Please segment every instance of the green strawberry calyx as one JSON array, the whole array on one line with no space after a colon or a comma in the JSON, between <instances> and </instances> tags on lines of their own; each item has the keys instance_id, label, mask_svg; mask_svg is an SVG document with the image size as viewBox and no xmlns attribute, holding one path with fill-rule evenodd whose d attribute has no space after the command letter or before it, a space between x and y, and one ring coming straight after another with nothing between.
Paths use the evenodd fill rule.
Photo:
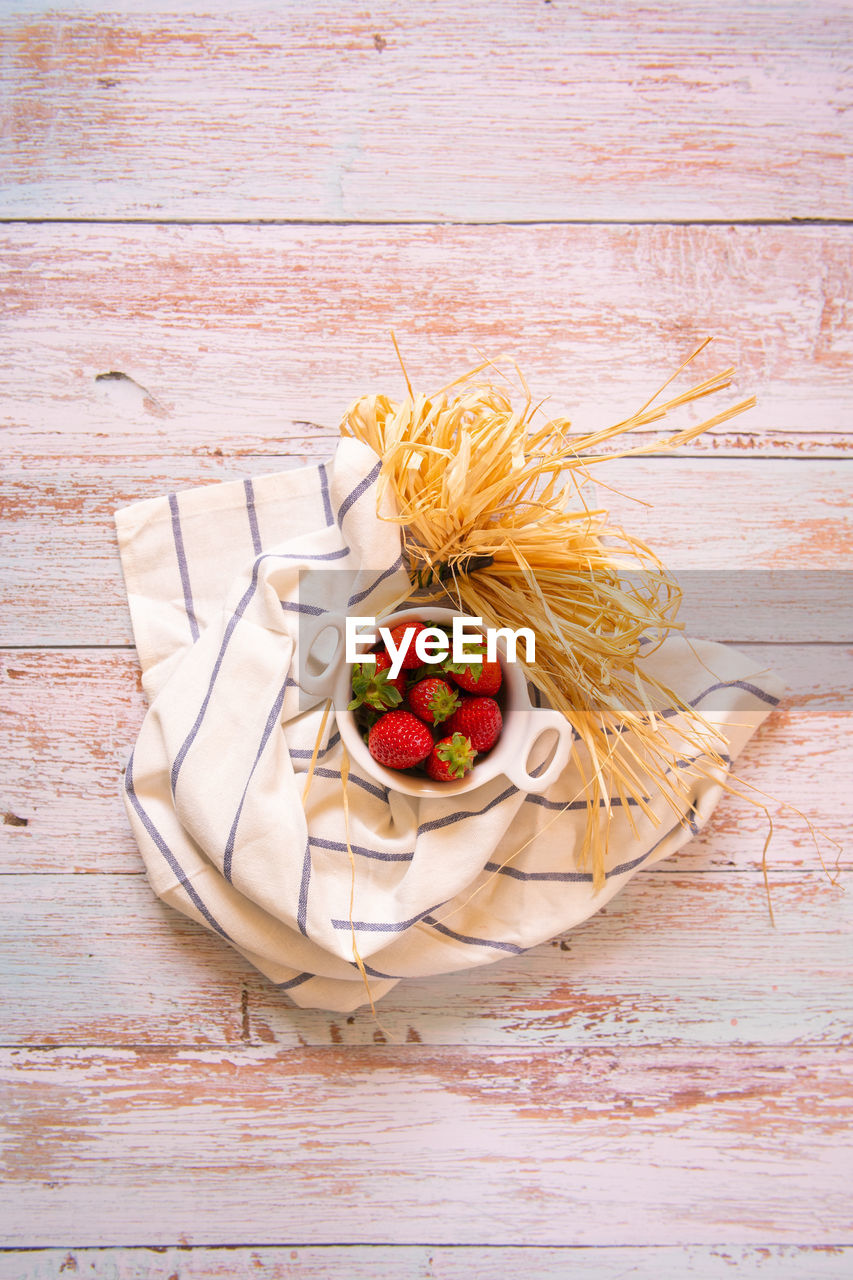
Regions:
<instances>
[{"instance_id":1,"label":"green strawberry calyx","mask_svg":"<svg viewBox=\"0 0 853 1280\"><path fill-rule=\"evenodd\" d=\"M461 733L455 732L449 741L439 743L435 748L437 757L446 764L448 774L453 777L460 778L473 768L474 759L476 755L469 738Z\"/></svg>"},{"instance_id":2,"label":"green strawberry calyx","mask_svg":"<svg viewBox=\"0 0 853 1280\"><path fill-rule=\"evenodd\" d=\"M437 725L447 719L458 709L460 702L458 694L443 682L437 685L428 702L428 707L433 716L433 721Z\"/></svg>"},{"instance_id":3,"label":"green strawberry calyx","mask_svg":"<svg viewBox=\"0 0 853 1280\"><path fill-rule=\"evenodd\" d=\"M390 667L377 672L374 663L355 664L353 669L352 688L353 697L348 706L348 710L352 711L365 706L381 711L398 706L402 701L402 694L389 680Z\"/></svg>"},{"instance_id":4,"label":"green strawberry calyx","mask_svg":"<svg viewBox=\"0 0 853 1280\"><path fill-rule=\"evenodd\" d=\"M474 678L479 678L483 669L483 664L486 659L486 649L485 642L481 643L473 642L465 646L466 658L464 662L458 663L451 660L444 663L444 667L447 672L455 674L463 674L468 673Z\"/></svg>"}]
</instances>

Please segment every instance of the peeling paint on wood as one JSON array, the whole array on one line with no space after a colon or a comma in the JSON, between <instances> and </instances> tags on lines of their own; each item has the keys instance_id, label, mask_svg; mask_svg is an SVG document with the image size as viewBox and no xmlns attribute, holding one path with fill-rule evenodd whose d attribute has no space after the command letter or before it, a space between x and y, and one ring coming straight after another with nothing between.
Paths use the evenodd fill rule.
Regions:
<instances>
[{"instance_id":1,"label":"peeling paint on wood","mask_svg":"<svg viewBox=\"0 0 853 1280\"><path fill-rule=\"evenodd\" d=\"M140 457L329 451L343 412L356 396L375 389L399 396L404 388L388 331L394 327L413 380L429 389L479 362L479 354L516 359L535 394L571 417L578 430L607 425L640 406L709 333L716 340L695 365L699 378L733 364L737 371L730 402L755 392L758 406L690 447L692 451L742 458L850 453L852 318L845 301L853 291L849 230L842 227L573 226L487 227L29 226L4 227L1 299L7 320L0 403L6 451L12 458L94 456L111 451ZM122 371L148 390L152 403L94 378L107 370Z\"/></svg>"},{"instance_id":2,"label":"peeling paint on wood","mask_svg":"<svg viewBox=\"0 0 853 1280\"><path fill-rule=\"evenodd\" d=\"M660 1047L642 1050L417 1049L376 1045L286 1049L237 1046L227 1050L3 1050L0 1065L8 1137L3 1158L7 1243L48 1244L73 1237L82 1247L146 1238L149 1244L201 1244L246 1237L261 1245L298 1234L304 1244L328 1241L330 1204L352 1243L375 1241L379 1220L384 1243L516 1244L522 1239L542 1245L653 1244L664 1235L674 1244L787 1242L842 1237L848 1223L850 1160L837 1141L850 1119L850 1055L834 1049L686 1049Z\"/></svg>"},{"instance_id":3,"label":"peeling paint on wood","mask_svg":"<svg viewBox=\"0 0 853 1280\"><path fill-rule=\"evenodd\" d=\"M383 2L364 12L327 1L306 7L292 1L274 9L252 2L236 13L219 3L186 13L183 5L139 6L104 23L96 4L73 4L58 12L39 2L6 17L0 93L9 104L0 154L9 179L2 202L6 215L95 217L280 218L339 220L673 219L849 216L849 19L845 6L831 3L751 5L694 0L680 5L491 4L487 7Z\"/></svg>"}]
</instances>

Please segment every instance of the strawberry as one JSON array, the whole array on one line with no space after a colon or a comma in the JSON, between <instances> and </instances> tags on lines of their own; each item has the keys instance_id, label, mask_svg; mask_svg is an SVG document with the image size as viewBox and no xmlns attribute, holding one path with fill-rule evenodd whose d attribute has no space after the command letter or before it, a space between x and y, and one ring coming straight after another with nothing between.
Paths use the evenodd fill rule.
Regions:
<instances>
[{"instance_id":1,"label":"strawberry","mask_svg":"<svg viewBox=\"0 0 853 1280\"><path fill-rule=\"evenodd\" d=\"M459 708L447 721L444 727L451 734L460 733L468 737L477 753L489 751L499 738L502 728L502 717L498 704L491 697L471 697L463 699Z\"/></svg>"},{"instance_id":2,"label":"strawberry","mask_svg":"<svg viewBox=\"0 0 853 1280\"><path fill-rule=\"evenodd\" d=\"M499 661L489 662L484 659L461 664L449 663L446 670L458 686L467 692L483 695L492 695L500 689L502 682L502 670Z\"/></svg>"},{"instance_id":3,"label":"strawberry","mask_svg":"<svg viewBox=\"0 0 853 1280\"><path fill-rule=\"evenodd\" d=\"M414 669L422 664L415 651L415 646L418 634L427 628L421 622L401 624L391 630L390 636L394 646L398 651L406 634L411 633L409 644L401 669L405 671Z\"/></svg>"},{"instance_id":4,"label":"strawberry","mask_svg":"<svg viewBox=\"0 0 853 1280\"><path fill-rule=\"evenodd\" d=\"M375 652L376 661L375 666L375 672L380 672L389 671L392 664L392 659L384 648ZM393 685L400 693L401 697L405 696L406 688L406 676L402 670L396 678L387 677L388 683Z\"/></svg>"},{"instance_id":5,"label":"strawberry","mask_svg":"<svg viewBox=\"0 0 853 1280\"><path fill-rule=\"evenodd\" d=\"M445 680L435 677L431 677L418 681L408 690L407 707L428 724L438 724L447 719L459 706L459 696Z\"/></svg>"},{"instance_id":6,"label":"strawberry","mask_svg":"<svg viewBox=\"0 0 853 1280\"><path fill-rule=\"evenodd\" d=\"M439 740L434 747L426 763L426 770L430 778L437 781L456 781L472 769L476 752L473 748L469 739L459 732Z\"/></svg>"},{"instance_id":7,"label":"strawberry","mask_svg":"<svg viewBox=\"0 0 853 1280\"><path fill-rule=\"evenodd\" d=\"M402 702L405 691L405 676L401 675L394 680L389 679L390 658L384 652L376 655L376 663L367 662L354 664L352 679L352 699L348 705L348 710L355 710L363 706L383 711L398 705Z\"/></svg>"},{"instance_id":8,"label":"strawberry","mask_svg":"<svg viewBox=\"0 0 853 1280\"><path fill-rule=\"evenodd\" d=\"M371 755L381 764L393 769L407 769L426 759L432 751L433 741L431 732L423 722L410 712L403 710L392 710L381 716L369 731L368 746Z\"/></svg>"}]
</instances>

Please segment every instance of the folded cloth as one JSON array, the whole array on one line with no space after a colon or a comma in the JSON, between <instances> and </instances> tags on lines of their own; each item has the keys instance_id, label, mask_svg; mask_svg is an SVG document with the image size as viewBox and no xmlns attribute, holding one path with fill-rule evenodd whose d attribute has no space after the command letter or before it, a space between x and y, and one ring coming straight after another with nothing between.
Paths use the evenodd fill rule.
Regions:
<instances>
[{"instance_id":1,"label":"folded cloth","mask_svg":"<svg viewBox=\"0 0 853 1280\"><path fill-rule=\"evenodd\" d=\"M163 900L223 937L298 1005L348 1013L368 1000L354 953L353 932L375 1000L404 978L461 970L522 952L583 921L607 903L637 871L674 853L706 822L723 789L715 778L694 776L681 814L660 794L651 796L651 812L612 808L605 885L594 892L591 872L578 864L587 814L579 772L573 763L545 795L524 794L502 777L458 798L417 798L386 790L351 766L347 786L349 821L344 820L341 771L343 749L332 714L328 714L310 787L302 796L324 709L297 687L300 616L320 606L304 604L304 575L323 571L328 608L376 616L406 591L399 527L376 502L380 463L367 445L344 438L330 464L189 490L136 504L116 512L119 546L149 709L125 773L125 803L152 887ZM645 660L647 669L707 716L731 761L779 699L777 679L731 648L671 638ZM354 859L354 906L350 909L352 875L348 838Z\"/></svg>"}]
</instances>

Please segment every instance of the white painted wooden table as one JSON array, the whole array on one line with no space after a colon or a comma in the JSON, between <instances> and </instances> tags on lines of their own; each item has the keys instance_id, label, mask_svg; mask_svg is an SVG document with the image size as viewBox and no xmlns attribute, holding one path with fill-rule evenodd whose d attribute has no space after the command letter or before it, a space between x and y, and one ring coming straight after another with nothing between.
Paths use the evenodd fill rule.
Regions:
<instances>
[{"instance_id":1,"label":"white painted wooden table","mask_svg":"<svg viewBox=\"0 0 853 1280\"><path fill-rule=\"evenodd\" d=\"M0 1280L79 1274L103 1277L718 1277L731 1273L840 1280L853 1274L850 1141L851 905L828 881L803 821L777 808L770 876L776 928L768 920L760 864L765 825L749 804L726 799L699 840L638 879L597 918L548 946L475 973L400 986L381 1005L388 1044L369 1018L297 1011L223 944L152 898L119 801L119 775L144 710L111 522L116 506L176 488L290 467L331 452L341 411L364 390L401 390L388 330L394 326L417 382L435 385L487 352L514 356L534 388L585 427L636 406L707 332L718 336L715 364L737 364L735 394L756 392L758 408L675 457L655 456L614 468L614 483L654 504L612 503L673 565L797 575L848 568L851 383L851 8L837 2L517 3L231 4L6 0L0 9L3 588L0 647L4 1136ZM792 687L742 758L743 777L797 807L843 842L850 829L850 637L831 608L768 624L758 599L706 629L766 657Z\"/></svg>"}]
</instances>

